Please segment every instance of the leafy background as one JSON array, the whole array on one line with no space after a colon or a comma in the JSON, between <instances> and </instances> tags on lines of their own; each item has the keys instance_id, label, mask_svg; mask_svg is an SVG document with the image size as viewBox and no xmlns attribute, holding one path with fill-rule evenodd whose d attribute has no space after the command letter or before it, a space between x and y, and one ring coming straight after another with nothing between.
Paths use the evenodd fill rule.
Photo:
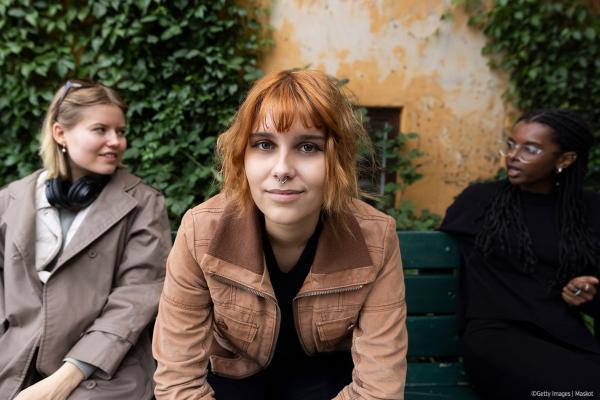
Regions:
<instances>
[{"instance_id":1,"label":"leafy background","mask_svg":"<svg viewBox=\"0 0 600 400\"><path fill-rule=\"evenodd\" d=\"M0 186L32 172L41 166L37 154L38 134L44 112L54 91L69 77L87 77L117 88L130 107L128 114L128 149L126 161L132 171L165 193L172 223L175 227L184 211L217 191L219 179L213 157L216 135L225 129L251 82L261 75L258 63L262 53L272 46L265 23L267 11L256 1L245 1L243 7L231 0L177 0L166 2L158 0L91 0L54 2L21 0L0 0ZM600 32L599 5L591 0L453 0L454 4L464 8L471 14L470 25L484 32L489 42L482 51L489 56L491 66L509 73L512 82L506 98L519 110L551 106L571 108L583 114L593 125L596 135L600 136ZM390 141L385 129L372 131L378 154L387 158L386 171L397 174L399 180L387 184L375 205L397 219L399 229L433 229L440 217L426 211L419 213L413 204L398 201L397 193L422 177L418 170L421 153L405 145L418 134L400 132ZM590 162L590 187L600 189L600 150L597 146Z\"/></svg>"},{"instance_id":2,"label":"leafy background","mask_svg":"<svg viewBox=\"0 0 600 400\"><path fill-rule=\"evenodd\" d=\"M0 186L34 171L41 164L37 155L38 137L43 115L54 91L67 79L73 77L90 78L116 88L129 105L127 136L130 145L124 160L130 169L165 193L172 223L176 223L187 208L216 191L213 152L215 136L226 127L250 83L262 74L257 65L258 57L270 44L261 23L265 10L248 0L243 8L232 1L218 0L205 1L107 0L91 0L75 2L15 1L0 0L0 125L2 129L0 148Z\"/></svg>"},{"instance_id":3,"label":"leafy background","mask_svg":"<svg viewBox=\"0 0 600 400\"><path fill-rule=\"evenodd\" d=\"M243 7L231 0L190 1L129 0L125 1L105 0L62 2L0 0L0 125L3 129L0 145L0 187L41 167L37 152L39 130L44 112L55 90L69 78L90 78L116 88L130 107L128 113L128 149L124 159L130 170L162 191L165 195L172 225L175 229L184 211L218 191L219 175L215 168L214 147L216 136L226 128L251 82L262 75L257 63L262 53L270 48L269 30L265 24L267 12L258 2L245 1ZM433 229L440 217L419 211L410 203L396 203L394 194L421 177L414 163L422 154L404 149L405 143L417 136L399 133L393 142L381 141L383 132L373 131L379 147L378 155L388 157L387 172L398 173L398 182L388 184L374 205L397 218L399 229Z\"/></svg>"},{"instance_id":4,"label":"leafy background","mask_svg":"<svg viewBox=\"0 0 600 400\"><path fill-rule=\"evenodd\" d=\"M600 2L592 0L497 0L492 2L480 0L454 0L455 4L464 7L470 15L470 25L483 31L489 41L482 52L489 57L491 67L509 73L511 85L505 96L519 110L552 107L569 108L581 114L592 126L596 136L600 139ZM600 190L600 146L596 145L591 156L588 184L592 189Z\"/></svg>"}]
</instances>

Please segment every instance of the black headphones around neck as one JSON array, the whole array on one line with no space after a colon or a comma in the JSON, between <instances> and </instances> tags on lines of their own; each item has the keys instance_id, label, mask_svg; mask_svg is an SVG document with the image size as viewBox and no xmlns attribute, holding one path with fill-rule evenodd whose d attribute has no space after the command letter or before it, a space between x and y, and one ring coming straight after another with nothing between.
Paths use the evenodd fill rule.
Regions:
<instances>
[{"instance_id":1,"label":"black headphones around neck","mask_svg":"<svg viewBox=\"0 0 600 400\"><path fill-rule=\"evenodd\" d=\"M78 211L90 205L99 196L111 176L97 178L88 176L84 176L72 183L59 177L46 181L45 192L48 201L52 206L72 211Z\"/></svg>"}]
</instances>

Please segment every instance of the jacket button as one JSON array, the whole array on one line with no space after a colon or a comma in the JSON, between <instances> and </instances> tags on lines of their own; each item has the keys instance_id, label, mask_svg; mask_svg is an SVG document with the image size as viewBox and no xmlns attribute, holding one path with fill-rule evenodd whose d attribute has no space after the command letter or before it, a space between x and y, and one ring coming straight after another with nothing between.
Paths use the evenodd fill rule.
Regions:
<instances>
[{"instance_id":1,"label":"jacket button","mask_svg":"<svg viewBox=\"0 0 600 400\"><path fill-rule=\"evenodd\" d=\"M217 323L217 325L221 330L226 331L228 330L228 327L224 320L218 320Z\"/></svg>"},{"instance_id":2,"label":"jacket button","mask_svg":"<svg viewBox=\"0 0 600 400\"><path fill-rule=\"evenodd\" d=\"M351 322L352 323L349 323L347 327L347 331L349 331L353 330L354 326L355 328L355 323Z\"/></svg>"},{"instance_id":3,"label":"jacket button","mask_svg":"<svg viewBox=\"0 0 600 400\"><path fill-rule=\"evenodd\" d=\"M97 254L94 250L90 250L88 253L88 255L90 258L94 258L98 255Z\"/></svg>"},{"instance_id":4,"label":"jacket button","mask_svg":"<svg viewBox=\"0 0 600 400\"><path fill-rule=\"evenodd\" d=\"M95 388L97 384L95 380L90 380L86 383L85 387L90 390Z\"/></svg>"}]
</instances>

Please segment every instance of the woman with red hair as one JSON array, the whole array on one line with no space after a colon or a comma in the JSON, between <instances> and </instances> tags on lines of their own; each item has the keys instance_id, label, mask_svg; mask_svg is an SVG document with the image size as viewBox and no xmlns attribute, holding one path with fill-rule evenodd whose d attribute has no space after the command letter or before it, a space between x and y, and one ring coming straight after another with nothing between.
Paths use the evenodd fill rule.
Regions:
<instances>
[{"instance_id":1,"label":"woman with red hair","mask_svg":"<svg viewBox=\"0 0 600 400\"><path fill-rule=\"evenodd\" d=\"M167 274L154 333L153 350L159 366L155 375L157 399L348 399L403 399L407 342L403 276L394 220L358 199L357 168L358 142L367 139L363 128L336 82L318 71L281 71L258 80L241 106L230 128L218 138L218 152L222 160L223 192L185 213L167 265Z\"/></svg>"}]
</instances>

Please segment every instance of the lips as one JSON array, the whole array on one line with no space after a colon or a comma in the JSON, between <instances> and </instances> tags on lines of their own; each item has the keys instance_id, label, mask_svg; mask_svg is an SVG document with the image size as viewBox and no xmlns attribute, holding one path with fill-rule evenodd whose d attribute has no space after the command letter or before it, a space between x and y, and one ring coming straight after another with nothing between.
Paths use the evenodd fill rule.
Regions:
<instances>
[{"instance_id":1,"label":"lips","mask_svg":"<svg viewBox=\"0 0 600 400\"><path fill-rule=\"evenodd\" d=\"M511 164L507 164L507 173L508 177L513 178L514 178L518 177L521 173L521 169Z\"/></svg>"},{"instance_id":2,"label":"lips","mask_svg":"<svg viewBox=\"0 0 600 400\"><path fill-rule=\"evenodd\" d=\"M117 161L118 157L117 153L110 152L108 153L103 153L99 155L109 161Z\"/></svg>"},{"instance_id":3,"label":"lips","mask_svg":"<svg viewBox=\"0 0 600 400\"><path fill-rule=\"evenodd\" d=\"M267 190L266 192L269 198L276 202L288 202L293 201L299 198L303 192L299 190L289 190L273 189L271 190Z\"/></svg>"}]
</instances>

